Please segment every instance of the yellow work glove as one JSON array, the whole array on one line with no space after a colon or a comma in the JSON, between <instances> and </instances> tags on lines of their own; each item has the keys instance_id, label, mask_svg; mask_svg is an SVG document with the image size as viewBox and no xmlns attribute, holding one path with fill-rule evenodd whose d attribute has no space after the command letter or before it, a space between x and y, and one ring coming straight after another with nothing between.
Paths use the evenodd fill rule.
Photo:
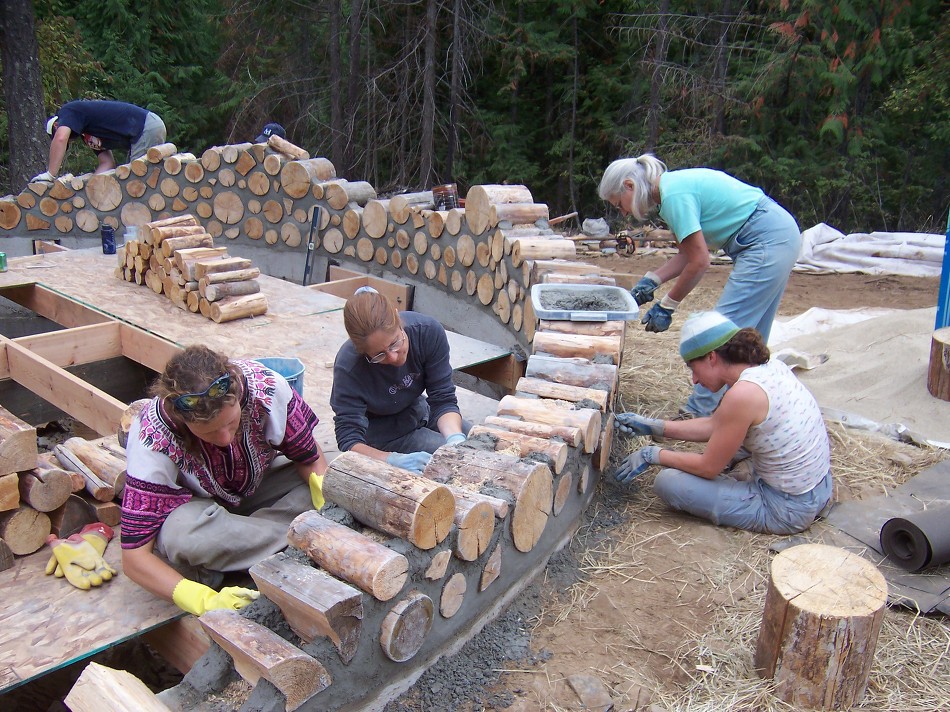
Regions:
<instances>
[{"instance_id":1,"label":"yellow work glove","mask_svg":"<svg viewBox=\"0 0 950 712\"><path fill-rule=\"evenodd\" d=\"M311 471L308 482L314 509L319 510L325 505L325 500L322 491L324 475L318 475L314 472Z\"/></svg>"},{"instance_id":2,"label":"yellow work glove","mask_svg":"<svg viewBox=\"0 0 950 712\"><path fill-rule=\"evenodd\" d=\"M240 610L259 598L260 592L240 587L225 587L219 592L203 584L187 579L182 579L176 586L173 591L172 597L175 604L185 611L199 616L208 611L220 609Z\"/></svg>"},{"instance_id":3,"label":"yellow work glove","mask_svg":"<svg viewBox=\"0 0 950 712\"><path fill-rule=\"evenodd\" d=\"M90 543L99 555L103 556L109 542L113 536L113 530L107 525L101 522L97 522L85 526L78 534L79 537ZM46 566L46 575L54 574L58 578L62 578L66 575L57 560L55 554L52 554ZM71 539L78 535L73 535Z\"/></svg>"},{"instance_id":4,"label":"yellow work glove","mask_svg":"<svg viewBox=\"0 0 950 712\"><path fill-rule=\"evenodd\" d=\"M102 558L102 554L88 541L79 534L75 534L66 539L60 539L51 534L46 542L52 547L55 560L67 580L75 587L84 590L100 586L106 581L110 580L117 572ZM46 571L50 572L49 564Z\"/></svg>"}]
</instances>

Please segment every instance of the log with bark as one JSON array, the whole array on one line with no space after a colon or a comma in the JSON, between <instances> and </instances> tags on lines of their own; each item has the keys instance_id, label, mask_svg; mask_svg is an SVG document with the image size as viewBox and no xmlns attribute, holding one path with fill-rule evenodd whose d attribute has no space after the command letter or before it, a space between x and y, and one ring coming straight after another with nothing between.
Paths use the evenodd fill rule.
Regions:
<instances>
[{"instance_id":1,"label":"log with bark","mask_svg":"<svg viewBox=\"0 0 950 712\"><path fill-rule=\"evenodd\" d=\"M598 356L610 358L613 364L619 365L623 347L623 337L619 335L613 336L594 336L572 333L561 333L536 331L532 346L535 354L543 353L560 358L583 358L591 360Z\"/></svg>"},{"instance_id":2,"label":"log with bark","mask_svg":"<svg viewBox=\"0 0 950 712\"><path fill-rule=\"evenodd\" d=\"M539 355L533 355L528 358L525 376L553 382L588 388L608 389L609 401L613 403L618 381L618 369L617 365L594 363L588 359L578 358L557 358Z\"/></svg>"},{"instance_id":3,"label":"log with bark","mask_svg":"<svg viewBox=\"0 0 950 712\"><path fill-rule=\"evenodd\" d=\"M71 437L61 445L98 477L102 481L113 488L116 495L121 494L124 488L126 464L125 458L117 456L115 452L99 444L77 437Z\"/></svg>"},{"instance_id":4,"label":"log with bark","mask_svg":"<svg viewBox=\"0 0 950 712\"><path fill-rule=\"evenodd\" d=\"M311 510L300 515L292 522L288 534L290 543L305 552L312 560L329 573L354 585L381 601L389 600L399 593L407 580L409 565L406 557L350 528L332 521Z\"/></svg>"},{"instance_id":5,"label":"log with bark","mask_svg":"<svg viewBox=\"0 0 950 712\"><path fill-rule=\"evenodd\" d=\"M109 501L115 498L116 493L114 485L105 481L69 448L65 444L54 445L54 452L57 458L64 468L80 473L84 478L86 491L95 499L99 501Z\"/></svg>"},{"instance_id":6,"label":"log with bark","mask_svg":"<svg viewBox=\"0 0 950 712\"><path fill-rule=\"evenodd\" d=\"M580 428L572 426L563 426L541 423L536 423L508 417L489 416L484 419L485 425L531 436L543 439L549 439L558 438L574 448L583 445L583 434Z\"/></svg>"},{"instance_id":7,"label":"log with bark","mask_svg":"<svg viewBox=\"0 0 950 712\"><path fill-rule=\"evenodd\" d=\"M439 448L424 470L424 475L436 481L479 490L486 487L497 488L512 502L511 527L512 538L516 548L523 552L530 551L541 537L551 509L552 497L552 471L544 464L497 453L465 447Z\"/></svg>"},{"instance_id":8,"label":"log with bark","mask_svg":"<svg viewBox=\"0 0 950 712\"><path fill-rule=\"evenodd\" d=\"M595 403L602 412L607 409L609 392L598 388L588 388L552 382L537 378L521 377L516 385L516 392L534 395L544 398L567 401L572 403L585 402Z\"/></svg>"},{"instance_id":9,"label":"log with bark","mask_svg":"<svg viewBox=\"0 0 950 712\"><path fill-rule=\"evenodd\" d=\"M535 453L544 457L549 461L553 472L557 474L562 471L566 463L569 449L566 443L546 439L489 426L474 426L469 433L469 438L475 438L479 436L487 437L496 443L496 449L509 445L513 445L517 448L518 456L523 457Z\"/></svg>"},{"instance_id":10,"label":"log with bark","mask_svg":"<svg viewBox=\"0 0 950 712\"><path fill-rule=\"evenodd\" d=\"M360 521L373 528L407 540L422 549L432 549L450 533L455 515L455 499L449 489L435 482L384 462L355 452L345 452L337 457L330 465L324 481L323 490L326 499L340 505Z\"/></svg>"},{"instance_id":11,"label":"log with bark","mask_svg":"<svg viewBox=\"0 0 950 712\"><path fill-rule=\"evenodd\" d=\"M528 421L553 425L577 427L583 432L584 452L593 453L597 446L601 432L602 416L601 411L590 408L577 408L566 402L546 399L519 398L515 396L504 396L499 403L497 410L498 414L519 417Z\"/></svg>"}]
</instances>

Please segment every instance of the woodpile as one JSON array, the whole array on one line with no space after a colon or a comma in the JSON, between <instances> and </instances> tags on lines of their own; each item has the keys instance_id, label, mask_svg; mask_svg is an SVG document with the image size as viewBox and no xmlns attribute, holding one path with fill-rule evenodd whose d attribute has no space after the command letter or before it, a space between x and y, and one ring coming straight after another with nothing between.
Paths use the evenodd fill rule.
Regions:
<instances>
[{"instance_id":1,"label":"woodpile","mask_svg":"<svg viewBox=\"0 0 950 712\"><path fill-rule=\"evenodd\" d=\"M147 286L157 294L164 294L176 306L183 310L201 314L218 323L264 314L267 310L267 297L260 293L259 272L248 259L229 256L225 247L215 247L213 238L193 215L188 214L150 222L140 227L141 239L127 241L117 252L118 266L115 273L117 278Z\"/></svg>"},{"instance_id":2,"label":"woodpile","mask_svg":"<svg viewBox=\"0 0 950 712\"><path fill-rule=\"evenodd\" d=\"M101 521L113 527L119 524L119 506L114 498L121 495L125 474L125 456L115 437L89 441L74 437L55 447L55 453L38 453L36 430L0 406L0 571L13 565L13 557L31 554L42 548L51 533L59 537L68 537L92 522Z\"/></svg>"}]
</instances>

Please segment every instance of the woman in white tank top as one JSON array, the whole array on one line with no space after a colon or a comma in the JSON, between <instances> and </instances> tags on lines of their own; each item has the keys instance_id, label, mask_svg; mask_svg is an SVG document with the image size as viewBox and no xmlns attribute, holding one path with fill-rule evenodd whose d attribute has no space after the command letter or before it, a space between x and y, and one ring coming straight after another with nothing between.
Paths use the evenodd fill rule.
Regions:
<instances>
[{"instance_id":1,"label":"woman in white tank top","mask_svg":"<svg viewBox=\"0 0 950 712\"><path fill-rule=\"evenodd\" d=\"M684 324L679 351L692 373L693 382L714 390L729 386L719 406L710 417L665 421L630 413L617 414L618 427L626 434L708 443L700 454L647 445L627 457L616 473L617 480L629 484L650 465L663 465L654 482L654 490L669 506L721 524L763 533L788 534L806 530L831 498L830 446L817 401L781 361L769 361L769 351L756 329L741 329L716 311L692 315ZM752 475L745 479L727 471L740 451L750 457Z\"/></svg>"}]
</instances>

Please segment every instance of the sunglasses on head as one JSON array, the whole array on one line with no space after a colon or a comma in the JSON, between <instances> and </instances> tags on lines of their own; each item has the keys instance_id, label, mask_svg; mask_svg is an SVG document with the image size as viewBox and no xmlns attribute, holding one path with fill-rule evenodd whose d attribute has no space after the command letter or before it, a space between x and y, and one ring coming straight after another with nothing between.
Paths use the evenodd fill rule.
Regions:
<instances>
[{"instance_id":1,"label":"sunglasses on head","mask_svg":"<svg viewBox=\"0 0 950 712\"><path fill-rule=\"evenodd\" d=\"M372 357L368 356L364 356L370 364L378 364L384 361L390 353L396 352L402 345L405 341L405 334L403 333L394 340L386 350Z\"/></svg>"},{"instance_id":2,"label":"sunglasses on head","mask_svg":"<svg viewBox=\"0 0 950 712\"><path fill-rule=\"evenodd\" d=\"M215 399L219 399L225 396L229 392L231 383L231 374L225 373L214 380L205 391L198 393L193 393L183 394L174 399L174 404L175 408L181 411L191 411L197 408L202 399L208 398Z\"/></svg>"}]
</instances>

